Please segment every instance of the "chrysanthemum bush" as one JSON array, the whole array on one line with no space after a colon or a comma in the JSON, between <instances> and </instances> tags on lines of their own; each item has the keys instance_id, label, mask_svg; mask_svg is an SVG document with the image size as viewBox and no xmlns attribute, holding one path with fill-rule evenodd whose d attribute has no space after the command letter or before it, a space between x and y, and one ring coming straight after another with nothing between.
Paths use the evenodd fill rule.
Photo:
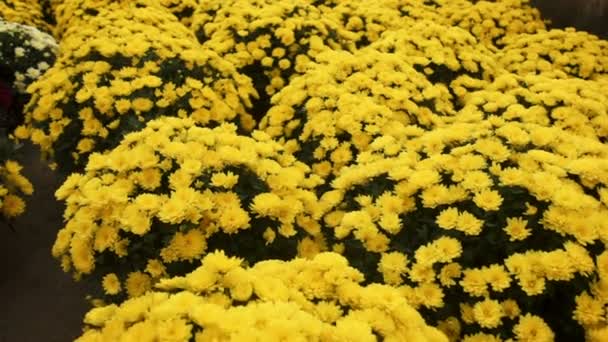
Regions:
<instances>
[{"instance_id":1,"label":"chrysanthemum bush","mask_svg":"<svg viewBox=\"0 0 608 342\"><path fill-rule=\"evenodd\" d=\"M88 21L104 14L108 9L112 9L116 11L120 11L127 7L132 7L163 10L165 9L160 2L160 0L138 0L126 1L122 0L118 1L108 0L50 0L48 6L50 6L56 22L53 28L53 35L58 39L63 39L66 32L70 27L87 26Z\"/></svg>"},{"instance_id":2,"label":"chrysanthemum bush","mask_svg":"<svg viewBox=\"0 0 608 342\"><path fill-rule=\"evenodd\" d=\"M506 70L521 75L550 73L556 77L560 77L557 71L565 73L561 78L570 77L588 79L593 79L600 75L608 75L608 42L588 33L581 31L577 31L572 28L563 29L555 29L528 34L510 35L503 40L505 45L498 54L500 63Z\"/></svg>"},{"instance_id":3,"label":"chrysanthemum bush","mask_svg":"<svg viewBox=\"0 0 608 342\"><path fill-rule=\"evenodd\" d=\"M69 28L61 42L62 55L53 67L28 89L33 96L26 109L26 125L18 128L15 134L19 139L29 138L56 162L64 171L81 170L89 153L114 147L126 133L143 128L147 121L162 115L188 116L201 124L218 124L225 121L235 122L242 133L250 131L255 123L246 110L251 104L251 98L257 95L250 80L237 72L234 66L211 51L202 49L191 32L166 10L153 7L140 8L132 4L116 4L98 9L99 14L81 25Z\"/></svg>"},{"instance_id":4,"label":"chrysanthemum bush","mask_svg":"<svg viewBox=\"0 0 608 342\"><path fill-rule=\"evenodd\" d=\"M49 68L53 65L58 51L58 44L52 36L33 27L6 21L0 17L0 77L5 78L7 82L12 82L13 88L24 95L26 91L27 86L37 79Z\"/></svg>"},{"instance_id":5,"label":"chrysanthemum bush","mask_svg":"<svg viewBox=\"0 0 608 342\"><path fill-rule=\"evenodd\" d=\"M217 52L221 56L235 65L238 70L251 78L261 98L256 103L254 116L262 118L268 108L268 98L287 84L293 76L305 72L307 64L321 52L330 49L337 50L354 49L354 34L342 28L335 22L324 17L322 13L307 0L291 0L285 1L263 0L252 1L246 0L216 0L202 2L195 12L192 19L192 29L204 48Z\"/></svg>"},{"instance_id":6,"label":"chrysanthemum bush","mask_svg":"<svg viewBox=\"0 0 608 342\"><path fill-rule=\"evenodd\" d=\"M487 81L492 81L503 69L496 61L495 54L488 48L478 43L477 39L467 31L457 26L447 26L430 20L422 19L402 28L384 32L378 40L368 47L386 53L394 53L402 57L407 63L411 63L417 71L424 73L433 84L441 83L454 91L451 86L454 81L460 77L465 77Z\"/></svg>"},{"instance_id":7,"label":"chrysanthemum bush","mask_svg":"<svg viewBox=\"0 0 608 342\"><path fill-rule=\"evenodd\" d=\"M315 173L323 177L337 173L341 167L350 164L360 152L366 150L370 142L375 138L383 136L387 139L399 136L403 127L412 123L429 129L441 125L443 117L455 114L450 93L445 85L431 83L424 74L418 71L400 55L366 48L355 53L343 51L328 51L317 56L318 63L302 76L295 78L284 88L272 98L273 105L260 123L260 128L280 141L302 161L313 167Z\"/></svg>"},{"instance_id":8,"label":"chrysanthemum bush","mask_svg":"<svg viewBox=\"0 0 608 342\"><path fill-rule=\"evenodd\" d=\"M47 0L47 5L51 10L57 22L54 28L54 32L55 36L61 38L69 27L74 26L85 25L88 20L101 14L100 10L107 9L116 5L121 6L127 5L142 8L148 8L165 9L177 17L183 24L189 24L194 9L198 7L198 0L186 0L182 1L170 0L135 0L129 1L99 0Z\"/></svg>"},{"instance_id":9,"label":"chrysanthemum bush","mask_svg":"<svg viewBox=\"0 0 608 342\"><path fill-rule=\"evenodd\" d=\"M342 252L353 266L361 270L368 282L381 282L398 287L409 303L419 310L429 324L440 327L455 341L465 337L482 340L514 338L518 340L551 341L556 336L570 340L582 340L584 336L582 325L601 321L605 315L602 310L593 311L590 301L574 300L597 282L600 266L593 262L605 249L608 214L608 148L597 140L576 135L556 127L510 122L494 116L479 124L456 124L426 132L412 130L397 141L383 137L372 141L370 150L359 155L357 164L343 169L323 198L332 198L335 207L325 209L323 231L329 248Z\"/></svg>"},{"instance_id":10,"label":"chrysanthemum bush","mask_svg":"<svg viewBox=\"0 0 608 342\"><path fill-rule=\"evenodd\" d=\"M396 1L390 0L370 1L318 0L320 1L308 1L320 9L324 15L341 25L341 27L355 34L354 39L357 48L362 48L379 39L383 33L401 29L414 24L420 20L426 20L437 21L446 18L440 18L435 7L430 5L422 0L406 1Z\"/></svg>"},{"instance_id":11,"label":"chrysanthemum bush","mask_svg":"<svg viewBox=\"0 0 608 342\"><path fill-rule=\"evenodd\" d=\"M40 2L46 10L53 18L55 22L53 26L53 35L59 40L61 40L66 29L72 25L78 25L99 13L97 10L98 9L108 6L111 1L99 0L44 0Z\"/></svg>"},{"instance_id":12,"label":"chrysanthemum bush","mask_svg":"<svg viewBox=\"0 0 608 342\"><path fill-rule=\"evenodd\" d=\"M580 79L581 78L561 78L544 75L527 74L522 76L504 72L491 83L481 83L471 79L465 80L456 86L459 92L465 94L459 100L462 108L453 119L457 121L482 121L491 115L497 115L509 121L516 121L563 128L571 133L596 139L605 142L608 135L608 97L605 91L606 82Z\"/></svg>"},{"instance_id":13,"label":"chrysanthemum bush","mask_svg":"<svg viewBox=\"0 0 608 342\"><path fill-rule=\"evenodd\" d=\"M40 1L36 0L2 0L0 3L0 17L7 21L21 24L37 28L45 32L51 32L51 27L48 22L45 21Z\"/></svg>"},{"instance_id":14,"label":"chrysanthemum bush","mask_svg":"<svg viewBox=\"0 0 608 342\"><path fill-rule=\"evenodd\" d=\"M437 5L437 11L440 16L446 19L440 23L449 26L456 26L467 30L477 38L480 43L495 51L503 47L505 38L511 35L523 33L533 33L546 28L538 10L530 5L530 0L500 0L480 1L458 0L434 0L430 2Z\"/></svg>"},{"instance_id":15,"label":"chrysanthemum bush","mask_svg":"<svg viewBox=\"0 0 608 342\"><path fill-rule=\"evenodd\" d=\"M70 176L55 194L66 205L65 222L51 251L68 273L97 280L107 306L94 309L85 318L87 329L80 341L164 339L187 340L228 340L293 338L331 340L441 340L445 337L425 325L436 326L452 341L497 341L608 340L608 254L605 247L608 216L608 148L604 145L608 130L604 42L573 30L547 30L528 0L480 1L452 0L379 1L315 0L147 1L70 0L48 2L57 16L56 34L62 38L62 60L29 89L34 97L28 108L28 124L14 132L19 138L29 137L64 166L83 170ZM17 170L18 165L7 163L4 169ZM180 116L151 121L161 115Z\"/></svg>"},{"instance_id":16,"label":"chrysanthemum bush","mask_svg":"<svg viewBox=\"0 0 608 342\"><path fill-rule=\"evenodd\" d=\"M72 174L56 192L56 198L66 202L65 218L66 224L59 232L52 251L54 256L60 259L65 270L71 270L77 278L93 273L100 278L109 273L117 273L122 281L147 282L165 275L183 275L197 266L197 262L208 250L221 249L232 255L238 255L250 262L273 258L288 259L298 255L298 241L318 233L319 226L308 214L317 202L316 196L309 190L323 181L318 177L308 176L308 167L281 151L282 147L262 132L255 132L252 138L238 135L234 124L223 124L213 129L197 127L191 119L164 118L149 123L145 129L127 136L118 147L104 154L95 153L91 155L84 174ZM140 295L143 291L128 290L129 297Z\"/></svg>"},{"instance_id":17,"label":"chrysanthemum bush","mask_svg":"<svg viewBox=\"0 0 608 342\"><path fill-rule=\"evenodd\" d=\"M322 253L311 260L297 259L288 262L273 260L260 262L250 267L243 266L242 259L226 257L221 251L206 255L200 267L185 276L160 280L155 290L117 305L110 305L92 309L85 316L86 330L77 342L118 340L125 341L159 340L182 341L277 341L281 340L364 341L386 340L447 342L447 338L437 329L427 325L422 318L405 300L395 288L382 285L361 286L362 274L348 265L346 259L335 253Z\"/></svg>"}]
</instances>

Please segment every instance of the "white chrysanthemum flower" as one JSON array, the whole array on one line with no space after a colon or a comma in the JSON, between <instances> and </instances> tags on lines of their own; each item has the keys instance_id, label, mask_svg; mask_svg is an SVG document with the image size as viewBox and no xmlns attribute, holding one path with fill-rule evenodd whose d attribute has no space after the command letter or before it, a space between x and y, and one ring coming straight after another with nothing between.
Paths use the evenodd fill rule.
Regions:
<instances>
[{"instance_id":1,"label":"white chrysanthemum flower","mask_svg":"<svg viewBox=\"0 0 608 342\"><path fill-rule=\"evenodd\" d=\"M37 79L54 63L58 50L58 45L54 38L48 34L41 31L36 28L21 24L6 21L0 18L0 63L0 67L4 70L11 70L13 73L13 82L12 87L19 93L25 93L28 86Z\"/></svg>"}]
</instances>

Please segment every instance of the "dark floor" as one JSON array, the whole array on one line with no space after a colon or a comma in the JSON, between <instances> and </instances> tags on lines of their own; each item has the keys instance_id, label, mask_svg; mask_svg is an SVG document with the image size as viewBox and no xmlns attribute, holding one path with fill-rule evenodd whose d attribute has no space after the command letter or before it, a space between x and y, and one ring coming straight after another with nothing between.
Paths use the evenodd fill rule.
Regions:
<instances>
[{"instance_id":1,"label":"dark floor","mask_svg":"<svg viewBox=\"0 0 608 342\"><path fill-rule=\"evenodd\" d=\"M39 160L39 155L33 147L24 147L21 162L25 167L23 172L34 184L35 192L28 200L28 207L26 213L14 222L16 232L11 231L5 224L0 224L0 342L64 342L71 341L80 334L83 315L87 309L84 284L75 282L69 275L63 273L57 261L52 258L50 251L56 234L62 223L62 205L55 201L53 194L60 182L57 176Z\"/></svg>"}]
</instances>

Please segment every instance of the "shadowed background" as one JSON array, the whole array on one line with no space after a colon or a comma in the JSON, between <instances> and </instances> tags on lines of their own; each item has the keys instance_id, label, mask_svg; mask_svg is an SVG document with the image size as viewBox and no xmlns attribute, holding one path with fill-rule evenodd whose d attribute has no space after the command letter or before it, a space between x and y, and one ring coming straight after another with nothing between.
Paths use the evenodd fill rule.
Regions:
<instances>
[{"instance_id":1,"label":"shadowed background","mask_svg":"<svg viewBox=\"0 0 608 342\"><path fill-rule=\"evenodd\" d=\"M574 27L578 30L584 30L599 36L604 39L608 39L608 0L531 0L531 4L539 9L543 18L551 20L552 24L551 26L557 28Z\"/></svg>"},{"instance_id":2,"label":"shadowed background","mask_svg":"<svg viewBox=\"0 0 608 342\"><path fill-rule=\"evenodd\" d=\"M2 306L0 310L0 342L62 342L71 341L80 334L83 316L87 309L85 283L75 281L62 271L57 261L52 258L50 250L57 232L61 228L63 204L56 201L53 194L61 181L58 175L41 162L36 149L30 146L25 146L19 159L24 168L23 173L34 184L34 193L30 198L26 197L27 206L26 213L14 221L15 233L5 223L0 223L0 302Z\"/></svg>"}]
</instances>

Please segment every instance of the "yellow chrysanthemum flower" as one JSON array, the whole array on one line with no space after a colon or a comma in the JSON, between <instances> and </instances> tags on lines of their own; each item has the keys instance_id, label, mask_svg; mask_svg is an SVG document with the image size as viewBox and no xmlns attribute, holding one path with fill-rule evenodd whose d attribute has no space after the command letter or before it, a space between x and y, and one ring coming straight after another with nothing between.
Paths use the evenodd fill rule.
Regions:
<instances>
[{"instance_id":1,"label":"yellow chrysanthemum flower","mask_svg":"<svg viewBox=\"0 0 608 342\"><path fill-rule=\"evenodd\" d=\"M110 274L106 274L103 278L102 285L105 292L105 293L109 295L113 295L118 294L121 290L121 284L116 274L112 273L108 273Z\"/></svg>"}]
</instances>

